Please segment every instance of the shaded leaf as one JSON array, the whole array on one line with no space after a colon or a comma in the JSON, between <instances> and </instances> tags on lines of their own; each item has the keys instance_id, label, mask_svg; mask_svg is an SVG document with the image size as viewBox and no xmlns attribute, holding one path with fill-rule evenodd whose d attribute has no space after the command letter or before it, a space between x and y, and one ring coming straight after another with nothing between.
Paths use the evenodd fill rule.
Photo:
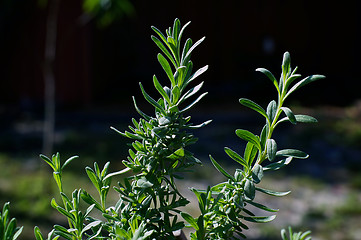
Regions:
<instances>
[{"instance_id":1,"label":"shaded leaf","mask_svg":"<svg viewBox=\"0 0 361 240\"><path fill-rule=\"evenodd\" d=\"M234 132L236 132L236 135L242 139L246 140L246 141L251 143L255 146L261 151L261 147L259 138L255 135L252 133L246 130L240 129L238 129Z\"/></svg>"},{"instance_id":2,"label":"shaded leaf","mask_svg":"<svg viewBox=\"0 0 361 240\"><path fill-rule=\"evenodd\" d=\"M229 179L233 180L234 182L235 180L233 176L232 176L220 166L216 160L210 155L209 156L215 168L226 177Z\"/></svg>"},{"instance_id":3,"label":"shaded leaf","mask_svg":"<svg viewBox=\"0 0 361 240\"><path fill-rule=\"evenodd\" d=\"M302 151L294 149L283 149L285 150L281 150L276 153L276 156L285 157L292 157L300 159L305 159L309 157L310 156L306 153Z\"/></svg>"},{"instance_id":4,"label":"shaded leaf","mask_svg":"<svg viewBox=\"0 0 361 240\"><path fill-rule=\"evenodd\" d=\"M276 156L277 150L277 145L274 139L268 139L266 143L267 149L267 156L269 160L269 161L273 161Z\"/></svg>"},{"instance_id":5,"label":"shaded leaf","mask_svg":"<svg viewBox=\"0 0 361 240\"><path fill-rule=\"evenodd\" d=\"M253 182L251 180L247 179L246 180L244 188L245 195L250 199L253 200L255 197L255 186Z\"/></svg>"},{"instance_id":6,"label":"shaded leaf","mask_svg":"<svg viewBox=\"0 0 361 240\"><path fill-rule=\"evenodd\" d=\"M274 191L265 189L258 187L256 187L256 190L263 193L267 194L271 196L278 196L276 197L284 196L290 193L292 191L282 192Z\"/></svg>"},{"instance_id":7,"label":"shaded leaf","mask_svg":"<svg viewBox=\"0 0 361 240\"><path fill-rule=\"evenodd\" d=\"M292 111L290 111L292 110L286 107L281 107L281 108L286 115L288 119L292 124L296 124L297 122L297 121Z\"/></svg>"},{"instance_id":8,"label":"shaded leaf","mask_svg":"<svg viewBox=\"0 0 361 240\"><path fill-rule=\"evenodd\" d=\"M255 164L252 171L252 177L254 182L258 184L259 182L260 184L260 182L263 177L263 169L261 165L257 164Z\"/></svg>"},{"instance_id":9,"label":"shaded leaf","mask_svg":"<svg viewBox=\"0 0 361 240\"><path fill-rule=\"evenodd\" d=\"M257 68L256 71L262 72L264 74L269 78L274 85L279 92L279 87L276 79L272 73L268 70L263 68Z\"/></svg>"},{"instance_id":10,"label":"shaded leaf","mask_svg":"<svg viewBox=\"0 0 361 240\"><path fill-rule=\"evenodd\" d=\"M274 163L272 163L264 167L263 168L264 171L271 170L277 170L287 165L291 162L293 158L291 157L289 157L287 158Z\"/></svg>"},{"instance_id":11,"label":"shaded leaf","mask_svg":"<svg viewBox=\"0 0 361 240\"><path fill-rule=\"evenodd\" d=\"M276 215L271 215L273 216L260 216L248 217L244 217L244 219L250 222L259 223L266 223L271 221L275 219Z\"/></svg>"},{"instance_id":12,"label":"shaded leaf","mask_svg":"<svg viewBox=\"0 0 361 240\"><path fill-rule=\"evenodd\" d=\"M231 149L227 147L224 147L224 150L228 156L232 158L232 159L240 164L246 168L248 168L249 167L246 161L237 153Z\"/></svg>"},{"instance_id":13,"label":"shaded leaf","mask_svg":"<svg viewBox=\"0 0 361 240\"><path fill-rule=\"evenodd\" d=\"M239 98L239 102L243 105L259 113L264 116L267 120L269 120L267 114L263 108L261 106L254 102L250 100L245 98L241 98L240 100Z\"/></svg>"}]
</instances>

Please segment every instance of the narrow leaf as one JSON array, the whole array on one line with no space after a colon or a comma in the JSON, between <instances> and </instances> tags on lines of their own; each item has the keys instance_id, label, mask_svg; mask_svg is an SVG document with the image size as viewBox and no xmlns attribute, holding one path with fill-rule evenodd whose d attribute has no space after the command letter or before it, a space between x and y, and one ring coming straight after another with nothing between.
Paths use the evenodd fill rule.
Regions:
<instances>
[{"instance_id":1,"label":"narrow leaf","mask_svg":"<svg viewBox=\"0 0 361 240\"><path fill-rule=\"evenodd\" d=\"M287 165L291 162L293 158L291 157L289 157L287 158L274 163L272 163L264 167L263 168L264 171L271 170L277 170Z\"/></svg>"},{"instance_id":2,"label":"narrow leaf","mask_svg":"<svg viewBox=\"0 0 361 240\"><path fill-rule=\"evenodd\" d=\"M183 220L187 221L197 232L199 229L196 219L194 219L191 215L187 214L189 213L181 212L181 216L185 219Z\"/></svg>"},{"instance_id":3,"label":"narrow leaf","mask_svg":"<svg viewBox=\"0 0 361 240\"><path fill-rule=\"evenodd\" d=\"M68 159L66 161L63 165L61 169L63 170L65 167L66 166L72 161L77 158L79 158L79 156L73 156Z\"/></svg>"},{"instance_id":4,"label":"narrow leaf","mask_svg":"<svg viewBox=\"0 0 361 240\"><path fill-rule=\"evenodd\" d=\"M241 129L237 129L235 132L238 137L251 143L255 146L261 151L261 147L259 138L257 136L250 132L246 130Z\"/></svg>"},{"instance_id":5,"label":"narrow leaf","mask_svg":"<svg viewBox=\"0 0 361 240\"><path fill-rule=\"evenodd\" d=\"M293 92L305 85L312 82L318 80L323 79L326 77L322 75L312 75L303 79L294 85L287 93L285 97L286 98Z\"/></svg>"},{"instance_id":6,"label":"narrow leaf","mask_svg":"<svg viewBox=\"0 0 361 240\"><path fill-rule=\"evenodd\" d=\"M207 92L202 94L199 96L199 97L185 108L180 111L180 113L183 113L188 110L201 100L204 96L208 94Z\"/></svg>"},{"instance_id":7,"label":"narrow leaf","mask_svg":"<svg viewBox=\"0 0 361 240\"><path fill-rule=\"evenodd\" d=\"M222 168L214 158L210 155L209 154L210 160L211 158L212 163L217 170L221 173L227 178L232 180L235 181L234 177L230 175L227 171Z\"/></svg>"},{"instance_id":8,"label":"narrow leaf","mask_svg":"<svg viewBox=\"0 0 361 240\"><path fill-rule=\"evenodd\" d=\"M189 58L188 57L191 53L200 43L204 41L205 37L204 37L199 40L190 48L189 49L187 52L187 53L184 58L185 59Z\"/></svg>"},{"instance_id":9,"label":"narrow leaf","mask_svg":"<svg viewBox=\"0 0 361 240\"><path fill-rule=\"evenodd\" d=\"M265 211L272 212L278 212L279 210L280 209L276 209L268 208L267 206L257 203L256 203L252 201L246 200L246 202L256 207Z\"/></svg>"},{"instance_id":10,"label":"narrow leaf","mask_svg":"<svg viewBox=\"0 0 361 240\"><path fill-rule=\"evenodd\" d=\"M145 99L157 109L164 115L166 115L166 113L163 107L161 106L152 98L146 93L141 83L139 83L140 87L144 97L145 97Z\"/></svg>"},{"instance_id":11,"label":"narrow leaf","mask_svg":"<svg viewBox=\"0 0 361 240\"><path fill-rule=\"evenodd\" d=\"M158 54L157 57L159 62L163 68L171 82L172 86L175 86L176 85L172 70L168 62L163 56L162 54Z\"/></svg>"},{"instance_id":12,"label":"narrow leaf","mask_svg":"<svg viewBox=\"0 0 361 240\"><path fill-rule=\"evenodd\" d=\"M177 67L176 63L175 63L174 59L167 49L161 42L157 37L153 36L151 36L151 38L155 43L168 58L172 63L175 68Z\"/></svg>"},{"instance_id":13,"label":"narrow leaf","mask_svg":"<svg viewBox=\"0 0 361 240\"><path fill-rule=\"evenodd\" d=\"M239 102L243 105L259 113L264 116L268 121L269 119L266 112L265 111L261 106L254 102L250 100L245 98L241 98L240 100L239 98Z\"/></svg>"},{"instance_id":14,"label":"narrow leaf","mask_svg":"<svg viewBox=\"0 0 361 240\"><path fill-rule=\"evenodd\" d=\"M133 98L133 103L137 112L146 120L148 121L152 118L146 114L139 109L136 103L135 97L133 95L132 100Z\"/></svg>"},{"instance_id":15,"label":"narrow leaf","mask_svg":"<svg viewBox=\"0 0 361 240\"><path fill-rule=\"evenodd\" d=\"M232 158L233 160L237 162L243 166L247 169L249 168L249 167L246 161L237 153L231 149L227 147L225 147L224 150L228 156Z\"/></svg>"},{"instance_id":16,"label":"narrow leaf","mask_svg":"<svg viewBox=\"0 0 361 240\"><path fill-rule=\"evenodd\" d=\"M297 124L297 121L292 111L290 111L292 110L286 107L281 107L282 110L286 115L289 121L293 124Z\"/></svg>"},{"instance_id":17,"label":"narrow leaf","mask_svg":"<svg viewBox=\"0 0 361 240\"><path fill-rule=\"evenodd\" d=\"M283 192L279 192L265 189L258 187L255 188L255 189L260 192L267 194L271 196L275 196L279 197L284 196L290 193L292 191Z\"/></svg>"},{"instance_id":18,"label":"narrow leaf","mask_svg":"<svg viewBox=\"0 0 361 240\"><path fill-rule=\"evenodd\" d=\"M276 215L271 215L273 216L261 216L263 217L259 216L249 217L244 217L244 219L250 222L259 223L266 223L271 221L275 219Z\"/></svg>"},{"instance_id":19,"label":"narrow leaf","mask_svg":"<svg viewBox=\"0 0 361 240\"><path fill-rule=\"evenodd\" d=\"M153 77L153 82L155 87L164 99L170 104L171 104L171 103L170 99L168 95L165 91L164 89L159 82L155 75Z\"/></svg>"},{"instance_id":20,"label":"narrow leaf","mask_svg":"<svg viewBox=\"0 0 361 240\"><path fill-rule=\"evenodd\" d=\"M279 92L279 88L278 83L276 79L272 73L268 70L263 68L257 68L256 71L262 72L264 74L269 78L274 85Z\"/></svg>"},{"instance_id":21,"label":"narrow leaf","mask_svg":"<svg viewBox=\"0 0 361 240\"><path fill-rule=\"evenodd\" d=\"M286 149L278 151L277 150L276 156L287 157L292 157L300 159L305 159L309 157L310 156L306 153L302 151L294 149Z\"/></svg>"}]
</instances>

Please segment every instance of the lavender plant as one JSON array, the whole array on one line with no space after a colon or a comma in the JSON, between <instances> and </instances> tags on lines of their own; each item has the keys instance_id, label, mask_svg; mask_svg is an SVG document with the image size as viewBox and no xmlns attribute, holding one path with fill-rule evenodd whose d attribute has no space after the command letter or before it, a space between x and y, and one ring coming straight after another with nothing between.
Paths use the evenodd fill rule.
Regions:
<instances>
[{"instance_id":1,"label":"lavender plant","mask_svg":"<svg viewBox=\"0 0 361 240\"><path fill-rule=\"evenodd\" d=\"M109 173L109 162L101 168L94 162L94 168L86 167L86 172L98 196L94 196L82 189L75 189L70 196L64 193L62 174L65 167L78 156L71 157L62 164L59 153L49 158L43 155L40 156L53 170L53 176L59 191L61 203L51 199L51 206L67 219L67 226L55 225L52 231L45 238L38 227L33 228L37 240L55 240L61 237L68 240L95 239L129 240L162 239L175 239L174 231L182 230L186 225L180 216L187 222L187 227L195 228L189 237L195 240L232 239L245 238L244 229L248 229L246 222L264 223L273 220L275 216L256 216L247 207L251 205L262 210L273 213L278 211L255 201L256 191L274 196L283 196L289 193L269 190L257 186L261 181L265 172L277 170L289 164L294 158L303 159L308 157L307 153L294 149L285 149L279 150L276 141L272 138L275 128L280 124L289 120L292 124L317 122L315 118L305 115L295 115L291 109L284 106L285 100L292 92L313 81L324 78L322 75L312 75L301 80L295 69L291 69L289 52L284 53L282 65L282 73L278 82L271 72L263 68L256 69L268 77L276 88L278 95L278 101L271 101L265 109L249 99L241 98L239 103L259 113L266 121L259 136L243 129L236 129L236 135L247 142L243 155L227 147L223 148L227 155L242 166L231 175L210 155L210 159L214 166L227 180L205 190L191 189L197 197L201 214L195 218L179 209L189 204L189 200L184 197L177 188L176 179L182 179L187 172L192 171L193 165L202 163L188 149L189 145L194 144L197 140L191 131L209 124L210 120L197 125L191 124L191 116L186 116L186 112L202 99L207 93L199 94L203 81L190 88L190 83L206 71L208 66L203 67L194 72L191 56L195 48L205 39L203 38L194 43L188 38L182 46L182 36L189 22L182 27L180 21L176 19L172 27L168 28L164 35L157 27L152 27L156 36L150 37L161 51L156 57L165 73L160 82L154 74L153 84L159 95L155 97L150 96L140 82L140 89L145 99L154 109L154 114L147 114L140 110L133 96L134 107L140 115L140 120L132 119L133 126L129 126L130 131L120 131L113 127L110 127L121 135L132 140L129 156L123 162L125 168L117 172ZM0 221L0 240L16 239L23 228L17 228L14 220L8 221L8 204L5 204ZM119 199L115 205L109 204L107 200L113 178L128 172L132 175L123 178L114 188L119 194ZM289 238L282 229L282 239L305 239L309 233L293 234L290 229ZM85 208L80 205L87 204Z\"/></svg>"},{"instance_id":2,"label":"lavender plant","mask_svg":"<svg viewBox=\"0 0 361 240\"><path fill-rule=\"evenodd\" d=\"M245 222L252 222L263 223L268 222L274 219L276 215L266 216L255 216L248 208L249 205L268 212L274 213L278 211L255 201L256 192L260 192L273 196L284 196L290 192L279 192L261 188L257 186L261 181L266 171L275 171L289 164L294 158L299 159L305 159L309 155L297 149L278 149L276 141L272 138L275 128L282 123L288 121L294 124L301 123L313 123L318 121L314 118L306 115L295 115L291 109L284 106L284 102L289 95L303 86L311 82L324 78L322 75L312 75L297 81L302 76L296 73L297 67L292 70L291 65L290 55L287 51L283 57L281 78L277 81L271 72L263 68L255 69L267 76L276 88L278 95L278 101L272 100L265 109L256 103L246 98L242 98L238 101L243 105L259 113L265 120L265 124L259 136L254 134L249 131L238 128L235 132L238 137L247 142L243 156L228 147L224 148L225 153L236 162L241 165L241 168L235 170L233 175L229 174L210 154L210 159L216 169L226 177L227 181L218 184L205 190L191 189L197 197L201 214L196 219L186 213L181 213L184 218L196 231L191 234L191 239L237 239L237 236L245 237L243 230L248 228ZM268 164L261 165L267 160ZM280 118L283 113L284 117Z\"/></svg>"}]
</instances>

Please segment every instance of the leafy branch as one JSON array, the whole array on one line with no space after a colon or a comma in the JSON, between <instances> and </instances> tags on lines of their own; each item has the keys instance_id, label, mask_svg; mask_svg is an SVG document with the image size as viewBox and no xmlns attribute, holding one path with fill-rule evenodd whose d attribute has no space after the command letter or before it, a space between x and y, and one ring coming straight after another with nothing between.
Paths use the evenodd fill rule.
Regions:
<instances>
[{"instance_id":1,"label":"leafy branch","mask_svg":"<svg viewBox=\"0 0 361 240\"><path fill-rule=\"evenodd\" d=\"M287 121L296 124L300 122L305 123L313 123L318 121L314 118L306 115L295 115L290 108L283 105L287 97L292 93L308 83L325 78L321 75L312 75L298 81L301 75L296 73L297 67L292 71L290 55L287 51L283 57L281 78L280 76L279 82L269 70L262 68L255 69L266 75L271 81L277 90L278 96L277 102L272 100L265 109L251 100L242 97L239 102L243 105L259 113L265 120L265 124L259 136L247 130L237 129L235 132L238 137L247 142L243 155L242 155L227 147L224 148L225 153L232 159L243 167L240 169L236 169L234 175L229 174L210 154L210 159L216 169L226 177L227 181L218 184L205 190L200 190L192 189L198 199L201 214L198 218L194 218L184 212L182 215L190 225L197 231L191 234L191 239L231 239L237 236L245 237L243 230L248 228L244 222L253 222L262 223L272 221L277 215L265 216L257 216L247 209L247 205L251 205L267 212L274 213L279 209L273 209L254 201L257 192L261 192L273 196L284 196L290 192L279 192L261 188L256 186L261 182L265 171L277 170L287 165L294 159L305 159L309 155L297 149L287 149L279 150L276 142L272 137L275 128L281 123ZM270 163L264 166L261 164L267 159ZM284 117L280 119L283 113Z\"/></svg>"}]
</instances>

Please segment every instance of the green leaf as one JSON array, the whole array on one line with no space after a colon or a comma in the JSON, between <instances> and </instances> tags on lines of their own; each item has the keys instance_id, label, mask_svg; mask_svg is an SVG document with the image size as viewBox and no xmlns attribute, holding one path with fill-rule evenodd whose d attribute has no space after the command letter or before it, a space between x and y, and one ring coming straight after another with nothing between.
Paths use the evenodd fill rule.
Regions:
<instances>
[{"instance_id":1,"label":"green leaf","mask_svg":"<svg viewBox=\"0 0 361 240\"><path fill-rule=\"evenodd\" d=\"M258 184L259 182L260 184L260 182L263 177L263 169L261 165L257 164L255 164L252 171L252 178L254 182Z\"/></svg>"},{"instance_id":2,"label":"green leaf","mask_svg":"<svg viewBox=\"0 0 361 240\"><path fill-rule=\"evenodd\" d=\"M279 197L284 196L290 193L292 191L284 192L279 192L265 189L258 187L255 188L255 189L260 192L264 193L271 196L275 196Z\"/></svg>"},{"instance_id":3,"label":"green leaf","mask_svg":"<svg viewBox=\"0 0 361 240\"><path fill-rule=\"evenodd\" d=\"M180 30L180 20L177 18L176 18L173 25L172 37L177 41L178 41L178 37Z\"/></svg>"},{"instance_id":4,"label":"green leaf","mask_svg":"<svg viewBox=\"0 0 361 240\"><path fill-rule=\"evenodd\" d=\"M34 234L36 238L36 240L44 240L44 238L38 226L35 226L34 229Z\"/></svg>"},{"instance_id":5,"label":"green leaf","mask_svg":"<svg viewBox=\"0 0 361 240\"><path fill-rule=\"evenodd\" d=\"M164 99L170 104L171 104L171 103L170 99L168 95L165 91L164 89L159 82L155 75L153 77L153 82L155 87Z\"/></svg>"},{"instance_id":6,"label":"green leaf","mask_svg":"<svg viewBox=\"0 0 361 240\"><path fill-rule=\"evenodd\" d=\"M155 32L156 32L163 42L167 44L167 41L165 37L160 30L153 26L151 26L152 30Z\"/></svg>"},{"instance_id":7,"label":"green leaf","mask_svg":"<svg viewBox=\"0 0 361 240\"><path fill-rule=\"evenodd\" d=\"M306 123L316 123L318 122L317 119L311 116L305 115L295 115L295 116L297 122Z\"/></svg>"},{"instance_id":8,"label":"green leaf","mask_svg":"<svg viewBox=\"0 0 361 240\"><path fill-rule=\"evenodd\" d=\"M300 159L305 159L309 157L310 156L306 153L302 151L294 149L286 149L278 151L277 150L276 156L285 157L292 157Z\"/></svg>"},{"instance_id":9,"label":"green leaf","mask_svg":"<svg viewBox=\"0 0 361 240\"><path fill-rule=\"evenodd\" d=\"M279 210L280 209L276 209L268 208L267 206L257 203L254 202L249 200L246 200L246 202L256 207L265 211L272 212L278 212Z\"/></svg>"},{"instance_id":10,"label":"green leaf","mask_svg":"<svg viewBox=\"0 0 361 240\"><path fill-rule=\"evenodd\" d=\"M291 68L291 61L289 52L285 52L283 56L282 68L282 72L285 76L286 77L287 77L289 72L290 72Z\"/></svg>"},{"instance_id":11,"label":"green leaf","mask_svg":"<svg viewBox=\"0 0 361 240\"><path fill-rule=\"evenodd\" d=\"M187 54L187 53L191 47L192 45L192 40L189 38L188 38L185 43L183 49L182 53L182 57L180 58L182 58L181 63L180 65L182 66L187 64L189 60L190 56L188 55ZM188 56L187 57L187 58L184 57Z\"/></svg>"},{"instance_id":12,"label":"green leaf","mask_svg":"<svg viewBox=\"0 0 361 240\"><path fill-rule=\"evenodd\" d=\"M4 240L8 239L12 239L13 234L16 228L16 219L14 218L12 218L8 224L7 224L5 232L5 236Z\"/></svg>"},{"instance_id":13,"label":"green leaf","mask_svg":"<svg viewBox=\"0 0 361 240\"><path fill-rule=\"evenodd\" d=\"M97 226L102 224L102 221L98 220L97 220L95 221L94 221L86 225L83 229L81 233L83 234L90 229Z\"/></svg>"},{"instance_id":14,"label":"green leaf","mask_svg":"<svg viewBox=\"0 0 361 240\"><path fill-rule=\"evenodd\" d=\"M180 158L184 157L184 150L185 149L181 148L175 151L175 152L168 156L166 157L170 159L176 160Z\"/></svg>"},{"instance_id":15,"label":"green leaf","mask_svg":"<svg viewBox=\"0 0 361 240\"><path fill-rule=\"evenodd\" d=\"M172 90L172 104L177 104L178 101L180 97L180 90L178 86L174 86Z\"/></svg>"},{"instance_id":16,"label":"green leaf","mask_svg":"<svg viewBox=\"0 0 361 240\"><path fill-rule=\"evenodd\" d=\"M259 137L258 137L252 133L246 130L240 129L238 129L235 131L237 136L242 139L247 141L248 142L252 143L253 145L257 147L257 149L261 151L261 147Z\"/></svg>"},{"instance_id":17,"label":"green leaf","mask_svg":"<svg viewBox=\"0 0 361 240\"><path fill-rule=\"evenodd\" d=\"M303 79L294 85L287 93L285 97L286 98L293 92L305 85L312 82L318 80L323 79L326 77L322 75L312 75Z\"/></svg>"},{"instance_id":18,"label":"green leaf","mask_svg":"<svg viewBox=\"0 0 361 240\"><path fill-rule=\"evenodd\" d=\"M207 92L202 94L199 96L199 97L185 108L180 111L180 113L183 113L188 110L201 100L204 96L208 94Z\"/></svg>"},{"instance_id":19,"label":"green leaf","mask_svg":"<svg viewBox=\"0 0 361 240\"><path fill-rule=\"evenodd\" d=\"M61 169L63 170L65 167L66 166L72 161L77 158L79 158L79 156L73 156L68 159L66 161L63 165Z\"/></svg>"},{"instance_id":20,"label":"green leaf","mask_svg":"<svg viewBox=\"0 0 361 240\"><path fill-rule=\"evenodd\" d=\"M139 83L142 93L146 100L157 109L158 109L165 117L166 113L163 107L161 106L152 98L146 93L141 83Z\"/></svg>"},{"instance_id":21,"label":"green leaf","mask_svg":"<svg viewBox=\"0 0 361 240\"><path fill-rule=\"evenodd\" d=\"M157 57L159 62L163 68L171 82L172 86L175 86L176 85L172 70L168 62L163 56L162 54L158 54Z\"/></svg>"},{"instance_id":22,"label":"green leaf","mask_svg":"<svg viewBox=\"0 0 361 240\"><path fill-rule=\"evenodd\" d=\"M237 162L243 166L247 169L249 168L248 164L247 163L239 154L227 147L224 147L224 150L228 156L232 158L233 160Z\"/></svg>"},{"instance_id":23,"label":"green leaf","mask_svg":"<svg viewBox=\"0 0 361 240\"><path fill-rule=\"evenodd\" d=\"M244 160L247 161L248 165L251 166L257 154L258 150L252 143L248 142L246 146L246 148L244 154Z\"/></svg>"},{"instance_id":24,"label":"green leaf","mask_svg":"<svg viewBox=\"0 0 361 240\"><path fill-rule=\"evenodd\" d=\"M245 98L241 98L240 100L239 98L239 102L243 105L259 113L264 116L268 121L269 119L266 112L265 111L261 106L254 102L250 100Z\"/></svg>"},{"instance_id":25,"label":"green leaf","mask_svg":"<svg viewBox=\"0 0 361 240\"><path fill-rule=\"evenodd\" d=\"M272 100L268 105L267 108L267 115L269 119L270 125L271 125L274 120L275 117L277 113L277 106L276 101Z\"/></svg>"},{"instance_id":26,"label":"green leaf","mask_svg":"<svg viewBox=\"0 0 361 240\"><path fill-rule=\"evenodd\" d=\"M93 184L94 186L98 191L99 192L101 192L100 183L101 185L100 180L96 175L94 171L90 167L86 167L86 172L89 178Z\"/></svg>"},{"instance_id":27,"label":"green leaf","mask_svg":"<svg viewBox=\"0 0 361 240\"><path fill-rule=\"evenodd\" d=\"M187 126L187 128L192 129L198 129L207 125L212 122L212 120L208 120L208 121L202 123L198 125L191 125Z\"/></svg>"},{"instance_id":28,"label":"green leaf","mask_svg":"<svg viewBox=\"0 0 361 240\"><path fill-rule=\"evenodd\" d=\"M167 49L161 42L157 37L153 36L151 36L151 38L155 43L168 58L172 63L175 68L177 67L177 66L172 55L171 55Z\"/></svg>"},{"instance_id":29,"label":"green leaf","mask_svg":"<svg viewBox=\"0 0 361 240\"><path fill-rule=\"evenodd\" d=\"M277 150L277 145L274 139L268 139L266 143L267 149L267 156L269 160L269 161L273 161L276 156Z\"/></svg>"},{"instance_id":30,"label":"green leaf","mask_svg":"<svg viewBox=\"0 0 361 240\"><path fill-rule=\"evenodd\" d=\"M274 171L279 169L287 165L291 162L293 158L291 157L289 157L287 158L274 163L272 163L264 167L263 168L264 171L270 170L274 170Z\"/></svg>"},{"instance_id":31,"label":"green leaf","mask_svg":"<svg viewBox=\"0 0 361 240\"><path fill-rule=\"evenodd\" d=\"M259 223L266 223L271 221L275 219L276 215L271 215L273 216L258 216L248 217L244 217L245 220L250 222Z\"/></svg>"},{"instance_id":32,"label":"green leaf","mask_svg":"<svg viewBox=\"0 0 361 240\"><path fill-rule=\"evenodd\" d=\"M133 103L137 112L146 120L148 121L152 118L151 117L141 111L138 107L136 103L135 97L133 95L132 100L133 98Z\"/></svg>"},{"instance_id":33,"label":"green leaf","mask_svg":"<svg viewBox=\"0 0 361 240\"><path fill-rule=\"evenodd\" d=\"M279 90L279 88L278 83L276 79L272 73L268 70L263 68L257 68L256 71L262 72L264 74L269 78L276 88L278 92Z\"/></svg>"},{"instance_id":34,"label":"green leaf","mask_svg":"<svg viewBox=\"0 0 361 240\"><path fill-rule=\"evenodd\" d=\"M190 47L185 56L184 59L187 59L188 57L191 53L200 43L204 41L205 37L202 38L195 43L192 47Z\"/></svg>"},{"instance_id":35,"label":"green leaf","mask_svg":"<svg viewBox=\"0 0 361 240\"><path fill-rule=\"evenodd\" d=\"M251 180L247 179L246 180L244 188L245 195L250 199L253 200L255 197L255 186L253 182Z\"/></svg>"},{"instance_id":36,"label":"green leaf","mask_svg":"<svg viewBox=\"0 0 361 240\"><path fill-rule=\"evenodd\" d=\"M53 168L54 171L56 171L55 167L52 161L46 156L42 154L40 154L40 158L42 158L49 166Z\"/></svg>"},{"instance_id":37,"label":"green leaf","mask_svg":"<svg viewBox=\"0 0 361 240\"><path fill-rule=\"evenodd\" d=\"M186 23L182 28L179 33L178 38L178 47L180 44L181 38L185 29L191 22L190 21Z\"/></svg>"},{"instance_id":38,"label":"green leaf","mask_svg":"<svg viewBox=\"0 0 361 240\"><path fill-rule=\"evenodd\" d=\"M262 129L260 136L260 144L262 148L262 152L265 149L266 145L266 143L269 131L269 125L267 122Z\"/></svg>"},{"instance_id":39,"label":"green leaf","mask_svg":"<svg viewBox=\"0 0 361 240\"><path fill-rule=\"evenodd\" d=\"M292 110L286 107L281 107L281 108L286 115L289 121L293 124L297 124L297 121L292 111L290 111Z\"/></svg>"},{"instance_id":40,"label":"green leaf","mask_svg":"<svg viewBox=\"0 0 361 240\"><path fill-rule=\"evenodd\" d=\"M181 215L184 219L186 221L197 231L199 230L199 227L198 227L196 219L194 219L191 215L187 214L189 213L181 212Z\"/></svg>"},{"instance_id":41,"label":"green leaf","mask_svg":"<svg viewBox=\"0 0 361 240\"><path fill-rule=\"evenodd\" d=\"M283 229L282 228L281 233L282 240L292 240L288 238L287 234L285 229Z\"/></svg>"},{"instance_id":42,"label":"green leaf","mask_svg":"<svg viewBox=\"0 0 361 240\"><path fill-rule=\"evenodd\" d=\"M195 94L200 90L203 85L204 82L201 82L201 83L194 87L189 90L184 94L183 95L179 101L180 103L187 99Z\"/></svg>"},{"instance_id":43,"label":"green leaf","mask_svg":"<svg viewBox=\"0 0 361 240\"><path fill-rule=\"evenodd\" d=\"M316 123L318 122L317 119L311 116L305 115L294 115L297 122L302 123ZM290 118L286 117L281 119L277 122L277 124L290 120L288 119Z\"/></svg>"},{"instance_id":44,"label":"green leaf","mask_svg":"<svg viewBox=\"0 0 361 240\"><path fill-rule=\"evenodd\" d=\"M210 158L212 163L217 170L221 173L227 178L232 180L235 181L234 177L232 176L220 166L216 160L210 155L209 156Z\"/></svg>"},{"instance_id":45,"label":"green leaf","mask_svg":"<svg viewBox=\"0 0 361 240\"><path fill-rule=\"evenodd\" d=\"M206 71L208 70L208 65L205 66L199 69L187 80L186 79L186 84L188 84L189 83L202 74Z\"/></svg>"}]
</instances>

